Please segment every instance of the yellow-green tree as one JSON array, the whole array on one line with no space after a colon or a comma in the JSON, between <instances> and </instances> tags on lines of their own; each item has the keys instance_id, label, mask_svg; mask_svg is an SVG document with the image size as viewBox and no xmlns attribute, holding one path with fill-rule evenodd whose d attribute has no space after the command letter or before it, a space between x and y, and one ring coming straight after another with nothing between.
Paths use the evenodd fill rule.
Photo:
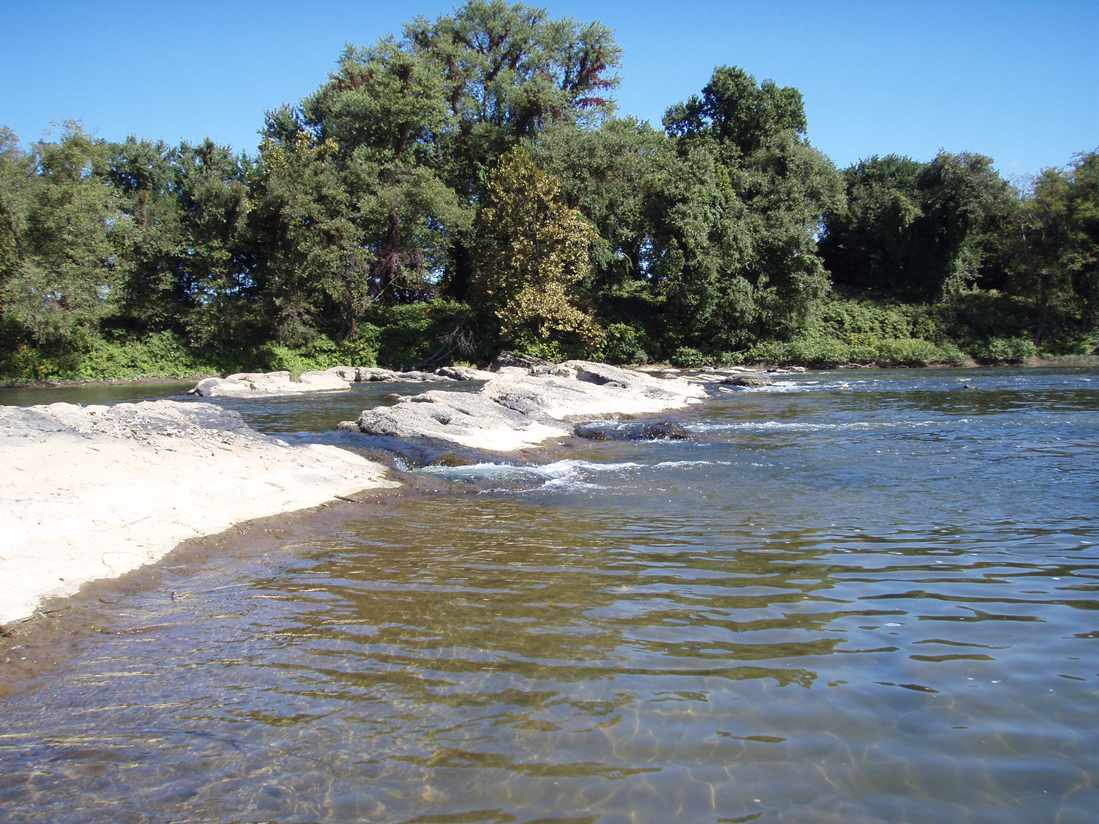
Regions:
<instances>
[{"instance_id":1,"label":"yellow-green tree","mask_svg":"<svg viewBox=\"0 0 1099 824\"><path fill-rule=\"evenodd\" d=\"M589 350L601 343L604 333L590 313L581 305L580 293L591 272L591 250L598 237L594 228L577 210L568 208L560 197L558 181L537 166L528 150L518 147L503 155L488 182L486 201L478 216L476 267L472 287L474 303L493 316L502 343L546 354L579 349Z\"/></svg>"}]
</instances>

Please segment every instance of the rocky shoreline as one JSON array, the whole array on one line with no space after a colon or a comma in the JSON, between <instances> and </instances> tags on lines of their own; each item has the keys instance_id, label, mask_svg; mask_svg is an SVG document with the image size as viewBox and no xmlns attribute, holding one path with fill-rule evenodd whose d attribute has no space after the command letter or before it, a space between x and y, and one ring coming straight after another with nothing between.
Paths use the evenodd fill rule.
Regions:
<instances>
[{"instance_id":1,"label":"rocky shoreline","mask_svg":"<svg viewBox=\"0 0 1099 824\"><path fill-rule=\"evenodd\" d=\"M0 407L0 459L6 467L0 489L0 625L28 617L43 599L74 594L85 582L117 576L157 560L187 539L216 534L242 522L311 507L364 490L397 487L384 465L333 445L292 445L250 429L239 413L208 402L162 400L97 407L60 403L31 407ZM472 381L483 382L476 391L428 390L364 412L339 428L364 434L364 449L373 438L413 448L428 443L501 455L576 437L600 440L636 437L678 437L672 425L617 420L623 416L645 416L698 403L718 393L767 382L766 376L748 369L712 370L687 375L677 372L645 372L583 361L555 364L515 359L500 362L492 372L452 366L432 373L400 373L369 367L340 367L292 379L289 373L249 373L201 380L192 393L205 397L261 398L279 394L346 390L354 382L394 381L444 385Z\"/></svg>"},{"instance_id":2,"label":"rocky shoreline","mask_svg":"<svg viewBox=\"0 0 1099 824\"><path fill-rule=\"evenodd\" d=\"M62 403L33 407L0 407L0 519L0 625L30 616L44 598L72 595L87 581L118 576L162 557L189 538L215 534L242 522L317 505L365 489L395 486L382 466L346 450L324 445L293 446L250 429L238 413L208 403L155 401L111 406L80 406Z\"/></svg>"}]
</instances>

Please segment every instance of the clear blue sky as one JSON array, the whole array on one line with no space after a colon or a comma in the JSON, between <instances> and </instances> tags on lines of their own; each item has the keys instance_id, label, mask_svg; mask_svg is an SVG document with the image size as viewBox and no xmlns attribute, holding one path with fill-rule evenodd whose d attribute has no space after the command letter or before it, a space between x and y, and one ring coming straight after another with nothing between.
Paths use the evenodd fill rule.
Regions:
<instances>
[{"instance_id":1,"label":"clear blue sky","mask_svg":"<svg viewBox=\"0 0 1099 824\"><path fill-rule=\"evenodd\" d=\"M739 65L758 77L799 88L806 100L810 139L841 167L870 154L896 152L926 160L940 148L988 153L1010 179L1067 163L1075 152L1099 148L1099 0L1032 2L783 2L610 1L597 4L558 0L543 4L552 15L601 20L613 29L624 51L618 111L658 122L665 108L702 88L715 64ZM44 137L52 125L74 118L97 136L116 140L131 134L174 142L206 138L252 152L264 111L285 102L296 102L324 81L345 42L369 43L417 15L436 17L458 3L416 0L409 3L282 0L67 2L42 0L7 6L0 42L0 125L10 125L26 143Z\"/></svg>"}]
</instances>

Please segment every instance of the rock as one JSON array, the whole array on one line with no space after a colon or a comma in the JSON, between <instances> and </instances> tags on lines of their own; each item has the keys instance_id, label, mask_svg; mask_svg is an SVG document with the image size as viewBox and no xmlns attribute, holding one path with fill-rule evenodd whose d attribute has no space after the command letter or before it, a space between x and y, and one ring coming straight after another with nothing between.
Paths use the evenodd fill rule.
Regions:
<instances>
[{"instance_id":1,"label":"rock","mask_svg":"<svg viewBox=\"0 0 1099 824\"><path fill-rule=\"evenodd\" d=\"M463 381L487 380L493 377L493 373L482 370L467 367L449 366L435 370L436 375L454 380Z\"/></svg>"},{"instance_id":2,"label":"rock","mask_svg":"<svg viewBox=\"0 0 1099 824\"><path fill-rule=\"evenodd\" d=\"M292 380L290 373L285 370L266 373L236 373L224 378L206 378L199 382L189 393L205 397L236 397L243 398L273 395L298 394L308 392L345 390L350 388L350 383L335 373L326 371L316 371L303 373L299 381Z\"/></svg>"},{"instance_id":3,"label":"rock","mask_svg":"<svg viewBox=\"0 0 1099 824\"><path fill-rule=\"evenodd\" d=\"M357 432L359 431L357 422L353 421L342 421L337 424L337 431L353 432Z\"/></svg>"},{"instance_id":4,"label":"rock","mask_svg":"<svg viewBox=\"0 0 1099 824\"><path fill-rule=\"evenodd\" d=\"M403 372L397 373L396 380L415 382L448 381L455 379L433 373L416 370L411 370Z\"/></svg>"},{"instance_id":5,"label":"rock","mask_svg":"<svg viewBox=\"0 0 1099 824\"><path fill-rule=\"evenodd\" d=\"M334 373L326 371L309 371L301 374L298 379L300 383L319 391L349 389L350 385L349 381Z\"/></svg>"},{"instance_id":6,"label":"rock","mask_svg":"<svg viewBox=\"0 0 1099 824\"><path fill-rule=\"evenodd\" d=\"M531 446L550 438L569 435L573 426L561 422L580 415L647 414L686 405L706 397L703 387L681 380L665 380L634 371L583 361L571 361L554 365L532 367L502 366L477 392L431 390L391 406L364 410L357 421L361 433L379 436L434 439L485 450L506 451ZM641 424L633 437L644 438L686 437L685 430L666 424Z\"/></svg>"},{"instance_id":7,"label":"rock","mask_svg":"<svg viewBox=\"0 0 1099 824\"><path fill-rule=\"evenodd\" d=\"M490 367L493 372L498 371L504 367L517 367L529 370L534 367L541 366L551 366L553 365L543 359L510 351L505 351L498 354Z\"/></svg>"},{"instance_id":8,"label":"rock","mask_svg":"<svg viewBox=\"0 0 1099 824\"><path fill-rule=\"evenodd\" d=\"M539 411L540 405L538 397L531 393L503 393L492 399L499 405L523 415L530 415Z\"/></svg>"},{"instance_id":9,"label":"rock","mask_svg":"<svg viewBox=\"0 0 1099 824\"><path fill-rule=\"evenodd\" d=\"M335 375L348 382L357 382L360 380L359 375L359 370L357 367L343 366L334 366L325 371Z\"/></svg>"},{"instance_id":10,"label":"rock","mask_svg":"<svg viewBox=\"0 0 1099 824\"><path fill-rule=\"evenodd\" d=\"M383 401L394 403L402 401L406 396L402 395L398 393L388 393L383 396Z\"/></svg>"},{"instance_id":11,"label":"rock","mask_svg":"<svg viewBox=\"0 0 1099 824\"><path fill-rule=\"evenodd\" d=\"M611 386L617 388L627 388L629 384L628 378L623 374L624 370L603 364L593 364L578 365L575 369L575 378L580 381L594 384L598 386Z\"/></svg>"},{"instance_id":12,"label":"rock","mask_svg":"<svg viewBox=\"0 0 1099 824\"><path fill-rule=\"evenodd\" d=\"M367 382L390 381L397 380L397 373L391 370L375 367L357 367L358 382Z\"/></svg>"},{"instance_id":13,"label":"rock","mask_svg":"<svg viewBox=\"0 0 1099 824\"><path fill-rule=\"evenodd\" d=\"M768 386L772 384L772 380L764 375L758 374L756 375L740 375L728 376L719 381L722 385L746 388L756 388Z\"/></svg>"},{"instance_id":14,"label":"rock","mask_svg":"<svg viewBox=\"0 0 1099 824\"><path fill-rule=\"evenodd\" d=\"M579 437L591 440L617 440L628 441L669 439L674 440L688 440L691 434L681 425L673 421L644 422L593 421L577 424L574 428L574 434Z\"/></svg>"}]
</instances>

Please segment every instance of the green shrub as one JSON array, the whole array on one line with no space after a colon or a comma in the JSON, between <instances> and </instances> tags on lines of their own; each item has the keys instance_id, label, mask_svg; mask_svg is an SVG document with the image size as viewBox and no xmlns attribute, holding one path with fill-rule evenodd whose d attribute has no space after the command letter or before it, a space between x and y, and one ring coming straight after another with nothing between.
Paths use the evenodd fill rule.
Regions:
<instances>
[{"instance_id":1,"label":"green shrub","mask_svg":"<svg viewBox=\"0 0 1099 824\"><path fill-rule=\"evenodd\" d=\"M628 364L635 365L647 363L650 358L647 349L651 346L645 333L625 323L611 323L606 330L606 338L599 356L608 363L615 364Z\"/></svg>"},{"instance_id":2,"label":"green shrub","mask_svg":"<svg viewBox=\"0 0 1099 824\"><path fill-rule=\"evenodd\" d=\"M680 346L672 352L669 360L672 365L681 368L699 368L708 364L712 360L708 356L696 349L686 346Z\"/></svg>"},{"instance_id":3,"label":"green shrub","mask_svg":"<svg viewBox=\"0 0 1099 824\"><path fill-rule=\"evenodd\" d=\"M362 324L354 338L350 338L340 343L339 350L342 365L359 366L376 366L378 361L378 353L381 330L372 324Z\"/></svg>"},{"instance_id":4,"label":"green shrub","mask_svg":"<svg viewBox=\"0 0 1099 824\"><path fill-rule=\"evenodd\" d=\"M993 337L976 344L971 350L972 354L978 361L988 364L1013 363L1022 363L1026 358L1038 356L1037 346L1028 338L1022 337Z\"/></svg>"},{"instance_id":5,"label":"green shrub","mask_svg":"<svg viewBox=\"0 0 1099 824\"><path fill-rule=\"evenodd\" d=\"M487 359L483 337L479 335L472 310L467 304L451 301L438 300L390 307L374 307L368 314L369 323L377 328L377 362L384 367L401 369L418 368L448 363L457 358L474 359Z\"/></svg>"}]
</instances>

